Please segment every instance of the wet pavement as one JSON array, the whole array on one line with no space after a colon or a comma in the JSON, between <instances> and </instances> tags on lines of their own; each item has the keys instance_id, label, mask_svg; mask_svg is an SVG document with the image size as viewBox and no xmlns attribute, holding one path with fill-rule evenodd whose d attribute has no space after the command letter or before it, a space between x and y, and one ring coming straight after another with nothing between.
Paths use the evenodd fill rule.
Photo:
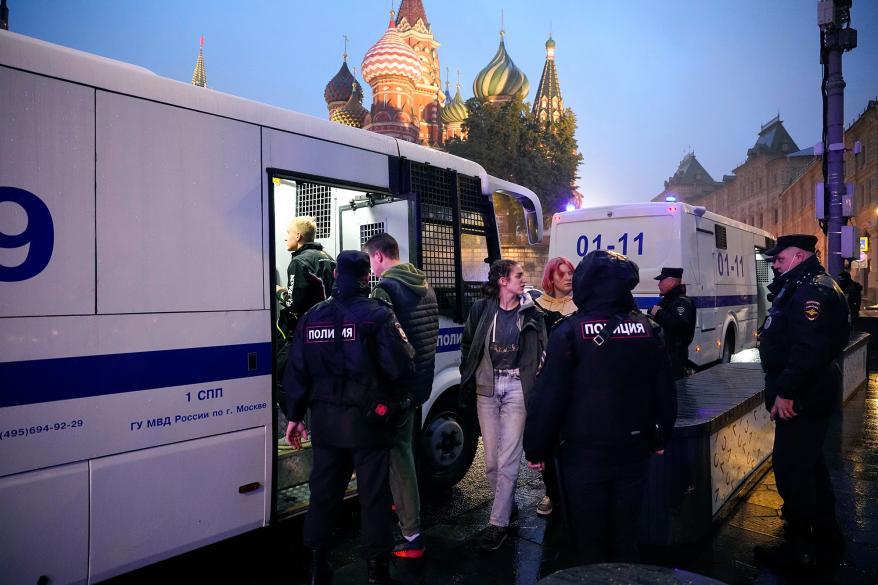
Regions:
<instances>
[{"instance_id":1,"label":"wet pavement","mask_svg":"<svg viewBox=\"0 0 878 585\"><path fill-rule=\"evenodd\" d=\"M781 535L780 504L770 467L764 466L764 475L737 505L731 507L708 538L695 545L641 549L642 562L692 572L732 585L814 583L854 585L878 584L878 354L870 360L869 386L858 391L834 419L826 443L826 455L838 501L837 510L846 541L844 560L835 571L805 575L780 575L753 565L752 546L777 542ZM485 527L490 511L490 497L480 451L472 468L463 481L450 491L426 496L421 517L428 552L423 559L395 561L392 575L402 583L436 584L521 585L536 583L542 577L572 565L564 546L566 535L559 517L545 519L535 514L535 506L544 493L541 478L523 464L516 497L520 512L512 534L498 551L485 554L478 550L479 532ZM305 558L301 549L301 517L158 564L109 582L118 585L177 582L191 576L198 582L253 584L304 583ZM365 563L359 558L357 502L347 502L331 560L336 585L365 583Z\"/></svg>"}]
</instances>

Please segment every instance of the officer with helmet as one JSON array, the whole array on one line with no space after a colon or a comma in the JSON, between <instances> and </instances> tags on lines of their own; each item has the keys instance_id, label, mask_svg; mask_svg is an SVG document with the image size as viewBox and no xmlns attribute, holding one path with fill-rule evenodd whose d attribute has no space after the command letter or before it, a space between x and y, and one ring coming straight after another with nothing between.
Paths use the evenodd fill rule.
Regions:
<instances>
[{"instance_id":1,"label":"officer with helmet","mask_svg":"<svg viewBox=\"0 0 878 585\"><path fill-rule=\"evenodd\" d=\"M314 306L299 321L291 347L289 364L284 375L284 385L287 395L286 414L289 421L285 436L290 445L298 449L307 435L303 421L307 408L311 411L313 465L309 483L311 501L304 523L304 544L311 550L310 583L316 585L330 582L327 551L352 472L356 470L361 515L362 549L368 563L369 584L389 583L389 563L393 542L393 525L389 482L389 456L396 428L395 416L407 408L395 382L406 375L411 375L414 352L388 303L369 298L370 261L367 254L355 250L339 253L332 297Z\"/></svg>"},{"instance_id":2,"label":"officer with helmet","mask_svg":"<svg viewBox=\"0 0 878 585\"><path fill-rule=\"evenodd\" d=\"M815 254L817 238L811 235L787 235L779 237L776 245L764 254L773 258L772 265L777 275L768 287L773 297L771 309L759 332L759 352L765 376L765 405L776 425L772 459L778 492L784 501L782 515L786 525L786 541L775 547L755 547L756 560L779 568L810 569L820 562L834 563L842 554L844 540L835 517L835 499L823 454L823 445L831 414L839 407L841 398L841 375L836 360L848 342L848 307L841 290L820 264Z\"/></svg>"},{"instance_id":3,"label":"officer with helmet","mask_svg":"<svg viewBox=\"0 0 878 585\"><path fill-rule=\"evenodd\" d=\"M662 453L673 431L677 411L676 390L660 327L637 310L631 291L640 279L637 265L624 256L610 251L594 250L578 264L573 277L573 299L578 311L560 322L551 332L545 360L528 403L524 442L525 455L529 462L546 461L560 442L558 458L568 517L581 563L635 560L641 502L651 453Z\"/></svg>"}]
</instances>

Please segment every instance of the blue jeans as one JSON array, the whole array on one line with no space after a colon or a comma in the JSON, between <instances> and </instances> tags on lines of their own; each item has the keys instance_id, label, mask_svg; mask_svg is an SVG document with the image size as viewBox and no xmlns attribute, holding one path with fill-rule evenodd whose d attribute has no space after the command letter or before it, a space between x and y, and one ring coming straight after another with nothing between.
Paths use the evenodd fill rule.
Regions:
<instances>
[{"instance_id":1,"label":"blue jeans","mask_svg":"<svg viewBox=\"0 0 878 585\"><path fill-rule=\"evenodd\" d=\"M523 435L526 418L525 402L520 379L516 372L497 370L494 376L494 395L489 397L477 395L477 412L482 433L487 479L494 495L490 520L490 524L503 527L508 526L514 500L514 496L523 450Z\"/></svg>"}]
</instances>

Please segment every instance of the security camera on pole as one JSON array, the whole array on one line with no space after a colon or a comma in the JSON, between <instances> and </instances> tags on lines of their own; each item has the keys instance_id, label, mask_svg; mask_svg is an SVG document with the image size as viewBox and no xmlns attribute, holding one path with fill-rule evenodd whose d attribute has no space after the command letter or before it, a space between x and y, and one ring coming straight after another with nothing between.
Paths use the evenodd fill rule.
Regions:
<instances>
[{"instance_id":1,"label":"security camera on pole","mask_svg":"<svg viewBox=\"0 0 878 585\"><path fill-rule=\"evenodd\" d=\"M823 154L823 169L824 183L817 185L817 217L827 237L828 247L827 270L835 278L844 268L844 259L858 257L858 238L854 227L846 225L848 218L854 215L853 204L853 189L848 189L844 182L844 92L845 84L842 74L842 54L857 47L857 31L850 27L850 11L853 0L818 0L818 24L820 29L821 51L821 63L823 67L822 93L823 97L823 137L814 154ZM826 210L828 192L828 220Z\"/></svg>"}]
</instances>

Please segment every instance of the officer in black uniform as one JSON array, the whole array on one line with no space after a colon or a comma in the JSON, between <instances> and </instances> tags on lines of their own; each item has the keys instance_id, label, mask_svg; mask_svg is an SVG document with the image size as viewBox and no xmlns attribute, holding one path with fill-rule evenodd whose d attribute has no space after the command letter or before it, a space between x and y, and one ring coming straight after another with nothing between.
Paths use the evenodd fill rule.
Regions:
<instances>
[{"instance_id":1,"label":"officer in black uniform","mask_svg":"<svg viewBox=\"0 0 878 585\"><path fill-rule=\"evenodd\" d=\"M576 268L573 279L573 300L579 310L559 323L550 334L545 360L528 403L524 442L525 456L530 463L547 460L560 440L558 457L568 521L581 562L637 561L636 545L641 504L650 455L654 452L661 454L672 433L676 415L676 390L660 328L637 310L631 292L640 279L637 265L625 257L613 252L598 250L589 253Z\"/></svg>"},{"instance_id":2,"label":"officer in black uniform","mask_svg":"<svg viewBox=\"0 0 878 585\"><path fill-rule=\"evenodd\" d=\"M413 350L388 303L368 298L370 264L368 255L358 251L344 251L339 255L333 296L307 312L297 326L284 379L287 396L287 441L296 449L307 436L303 420L306 410L310 407L313 454L313 466L309 482L311 500L304 524L304 543L311 551L311 584L327 583L329 579L326 553L352 471L356 470L360 506L363 553L368 562L369 584L389 583L389 558L393 546L391 496L388 482L389 454L396 428L395 418L405 407L393 382L412 372Z\"/></svg>"},{"instance_id":3,"label":"officer in black uniform","mask_svg":"<svg viewBox=\"0 0 878 585\"><path fill-rule=\"evenodd\" d=\"M674 378L678 380L685 377L688 363L688 347L693 340L696 321L696 314L694 304L686 295L686 289L682 282L683 268L663 267L660 274L654 278L659 281L658 286L663 299L649 310L649 314L662 328L670 356Z\"/></svg>"},{"instance_id":4,"label":"officer in black uniform","mask_svg":"<svg viewBox=\"0 0 878 585\"><path fill-rule=\"evenodd\" d=\"M830 415L839 407L841 399L841 377L836 361L848 339L848 310L842 291L820 264L815 254L816 237L808 235L787 235L779 238L775 247L764 253L773 259L772 265L778 275L768 287L773 297L772 307L759 332L759 350L765 377L765 404L776 424L773 457L773 465L778 491L784 501L782 512L786 525L787 541L776 547L757 547L755 551L757 561L783 568L804 569L823 561L834 562L843 550L843 538L835 518L835 499L822 451Z\"/></svg>"}]
</instances>

